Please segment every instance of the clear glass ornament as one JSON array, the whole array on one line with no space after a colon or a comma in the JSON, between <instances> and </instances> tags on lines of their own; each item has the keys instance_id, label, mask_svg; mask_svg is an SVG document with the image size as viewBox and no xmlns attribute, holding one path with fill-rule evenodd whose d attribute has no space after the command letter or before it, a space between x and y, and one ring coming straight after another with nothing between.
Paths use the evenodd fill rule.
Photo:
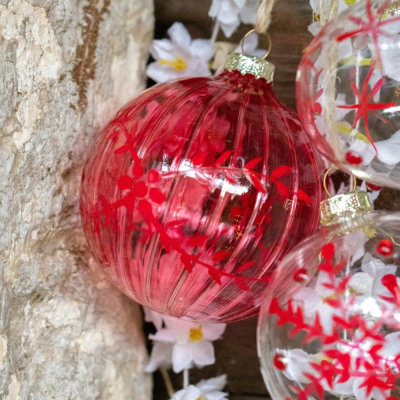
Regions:
<instances>
[{"instance_id":1,"label":"clear glass ornament","mask_svg":"<svg viewBox=\"0 0 400 400\"><path fill-rule=\"evenodd\" d=\"M400 3L396 0L364 0L356 3L323 28L317 37L310 43L299 67L297 81L297 105L300 118L306 132L320 152L340 169L350 172L359 178L381 186L400 187Z\"/></svg>"},{"instance_id":2,"label":"clear glass ornament","mask_svg":"<svg viewBox=\"0 0 400 400\"><path fill-rule=\"evenodd\" d=\"M318 205L321 199L318 161L296 115L276 99L271 84L273 69L271 64L261 59L237 54L229 57L225 72L216 77L186 79L155 86L124 107L104 129L91 150L84 171L81 198L81 211L84 229L93 253L104 270L121 291L141 304L164 314L198 320L232 321L254 315L258 310L263 292L278 261L299 241L318 227Z\"/></svg>"},{"instance_id":3,"label":"clear glass ornament","mask_svg":"<svg viewBox=\"0 0 400 400\"><path fill-rule=\"evenodd\" d=\"M271 396L275 400L339 399L376 400L400 398L400 213L373 212L365 214L355 212L327 225L297 246L284 260L277 270L261 309L258 331L258 348L264 378ZM363 201L362 194L351 195L347 204L354 212L354 206ZM330 202L331 212L340 205L344 202ZM345 206L339 213L346 213Z\"/></svg>"}]
</instances>

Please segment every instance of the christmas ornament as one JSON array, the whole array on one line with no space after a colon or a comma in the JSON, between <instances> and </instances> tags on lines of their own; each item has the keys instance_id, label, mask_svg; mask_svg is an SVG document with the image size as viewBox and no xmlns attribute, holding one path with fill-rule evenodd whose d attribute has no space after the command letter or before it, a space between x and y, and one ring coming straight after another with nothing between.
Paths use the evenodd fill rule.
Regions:
<instances>
[{"instance_id":1,"label":"christmas ornament","mask_svg":"<svg viewBox=\"0 0 400 400\"><path fill-rule=\"evenodd\" d=\"M296 116L277 100L272 90L273 65L266 60L239 54L233 54L228 57L224 72L220 76L187 79L155 86L124 107L104 129L91 151L84 171L81 198L81 211L84 229L94 255L106 273L125 294L143 305L164 314L196 320L232 321L252 315L257 311L262 293L278 260L303 237L314 231L318 225L318 205L321 198L318 163Z\"/></svg>"},{"instance_id":2,"label":"christmas ornament","mask_svg":"<svg viewBox=\"0 0 400 400\"><path fill-rule=\"evenodd\" d=\"M336 166L376 185L400 188L400 12L400 3L396 0L363 0L352 6L323 28L320 34L312 41L303 58L298 71L297 88L297 103L300 118L306 131L319 151Z\"/></svg>"},{"instance_id":3,"label":"christmas ornament","mask_svg":"<svg viewBox=\"0 0 400 400\"><path fill-rule=\"evenodd\" d=\"M264 378L273 400L298 399L399 399L400 392L400 213L371 212L371 207L366 192L352 192L330 198L321 203L322 229L298 245L284 260L276 272L261 310L258 332L258 346Z\"/></svg>"}]
</instances>

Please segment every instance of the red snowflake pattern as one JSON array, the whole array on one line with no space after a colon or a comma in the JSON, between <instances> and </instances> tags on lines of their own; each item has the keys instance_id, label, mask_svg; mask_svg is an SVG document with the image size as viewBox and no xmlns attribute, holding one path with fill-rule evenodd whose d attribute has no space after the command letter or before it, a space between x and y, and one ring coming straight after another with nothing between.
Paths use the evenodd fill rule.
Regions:
<instances>
[{"instance_id":1,"label":"red snowflake pattern","mask_svg":"<svg viewBox=\"0 0 400 400\"><path fill-rule=\"evenodd\" d=\"M351 31L339 36L337 40L340 42L352 37L364 34L366 34L372 39L379 64L382 67L382 59L378 42L380 37L396 37L392 34L387 32L382 28L386 25L400 20L400 17L398 17L383 19L384 14L390 4L390 1L386 1L378 8L374 11L372 3L372 0L367 0L366 5L366 19L360 18L353 16L351 16L349 20L359 25L358 29Z\"/></svg>"},{"instance_id":2,"label":"red snowflake pattern","mask_svg":"<svg viewBox=\"0 0 400 400\"><path fill-rule=\"evenodd\" d=\"M384 110L397 104L395 102L385 103L372 103L374 97L381 89L384 83L384 78L380 78L369 92L367 93L370 80L376 65L376 61L371 61L369 72L363 84L362 91L360 92L355 82L352 82L351 87L353 92L359 103L351 105L347 105L337 106L338 108L356 110L354 121L352 127L353 130L357 123L363 118L366 134L368 139L374 148L376 153L379 154L369 130L368 121L369 112L384 122L390 124L390 122L375 112L378 110Z\"/></svg>"},{"instance_id":3,"label":"red snowflake pattern","mask_svg":"<svg viewBox=\"0 0 400 400\"><path fill-rule=\"evenodd\" d=\"M400 342L400 323L398 319L400 308L400 291L399 280L392 274L385 275L381 280L382 285L390 292L390 296L381 296L383 300L392 306L381 305L382 315L378 318L365 318L361 312L354 312L357 294L348 286L351 276L344 271L348 260L342 259L338 264L334 264L335 247L331 242L322 249L322 262L318 267L319 273L326 273L328 280L322 285L333 294L324 300L332 310L332 331L328 333L322 324L319 311L315 311L313 323L306 319L302 305L295 300L288 300L286 307L281 306L278 299L274 298L270 305L269 313L277 317L276 327L287 325L289 337L302 335L304 344L315 342L322 344L322 349L308 366L304 365L303 380L300 385L290 385L291 390L296 394L298 400L307 400L311 398L324 399L326 392L335 393L336 385L347 383L355 385L355 389L364 389L367 397L373 393L383 399L390 400L398 397L391 397L390 393L398 393L400 389L396 384L400 376L400 347L395 355L386 356L384 350L386 332L398 333ZM275 368L284 371L288 362L283 355L278 352L273 361Z\"/></svg>"}]
</instances>

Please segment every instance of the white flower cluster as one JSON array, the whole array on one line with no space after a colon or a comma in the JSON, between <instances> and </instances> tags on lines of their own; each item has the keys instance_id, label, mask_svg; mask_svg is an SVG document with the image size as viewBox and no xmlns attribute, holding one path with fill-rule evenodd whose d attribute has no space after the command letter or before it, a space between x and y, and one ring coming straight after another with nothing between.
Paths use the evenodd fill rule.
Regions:
<instances>
[{"instance_id":1,"label":"white flower cluster","mask_svg":"<svg viewBox=\"0 0 400 400\"><path fill-rule=\"evenodd\" d=\"M234 32L239 26L241 23L248 24L254 24L256 20L256 16L259 3L259 0L213 0L209 13L209 17L215 18L220 25L226 37L231 37Z\"/></svg>"},{"instance_id":2,"label":"white flower cluster","mask_svg":"<svg viewBox=\"0 0 400 400\"><path fill-rule=\"evenodd\" d=\"M204 323L198 323L165 316L145 308L145 320L154 324L157 330L155 334L148 336L154 343L149 362L145 368L146 372L153 372L162 367L167 368L171 366L175 374L194 367L203 367L215 363L215 356L212 341L220 339L226 328L226 324ZM226 394L221 391L226 383L226 375L200 382L196 385L191 385L175 394L172 400L195 400L199 399L206 400L222 400L226 399Z\"/></svg>"},{"instance_id":3,"label":"white flower cluster","mask_svg":"<svg viewBox=\"0 0 400 400\"><path fill-rule=\"evenodd\" d=\"M212 75L212 69L220 72L222 63L220 59L225 57L229 51L241 51L227 43L223 47L227 51L220 55L221 44L215 44L213 40L193 39L182 23L175 22L168 31L169 39L154 40L150 52L155 61L150 64L147 69L147 75L156 82L160 83L176 79L190 77L203 77ZM220 26L226 37L230 37L241 23L255 24L259 0L213 0L209 14L216 22L216 34ZM257 36L253 35L246 41L244 50L249 55L262 56L265 52L257 49L258 43Z\"/></svg>"}]
</instances>

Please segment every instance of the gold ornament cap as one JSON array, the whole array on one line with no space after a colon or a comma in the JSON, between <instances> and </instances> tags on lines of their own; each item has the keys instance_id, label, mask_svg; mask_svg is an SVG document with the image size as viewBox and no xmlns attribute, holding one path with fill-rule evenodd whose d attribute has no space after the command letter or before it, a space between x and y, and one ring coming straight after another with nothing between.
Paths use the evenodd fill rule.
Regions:
<instances>
[{"instance_id":1,"label":"gold ornament cap","mask_svg":"<svg viewBox=\"0 0 400 400\"><path fill-rule=\"evenodd\" d=\"M334 196L321 202L320 207L321 225L324 226L343 217L350 216L354 216L358 214L364 214L372 211L372 207L369 199L367 193L363 191L351 192Z\"/></svg>"},{"instance_id":2,"label":"gold ornament cap","mask_svg":"<svg viewBox=\"0 0 400 400\"><path fill-rule=\"evenodd\" d=\"M247 55L240 53L232 53L228 55L225 64L224 69L230 72L235 70L240 72L243 75L250 74L256 77L257 79L262 78L266 80L269 83L273 81L275 66L267 60L253 56Z\"/></svg>"}]
</instances>

